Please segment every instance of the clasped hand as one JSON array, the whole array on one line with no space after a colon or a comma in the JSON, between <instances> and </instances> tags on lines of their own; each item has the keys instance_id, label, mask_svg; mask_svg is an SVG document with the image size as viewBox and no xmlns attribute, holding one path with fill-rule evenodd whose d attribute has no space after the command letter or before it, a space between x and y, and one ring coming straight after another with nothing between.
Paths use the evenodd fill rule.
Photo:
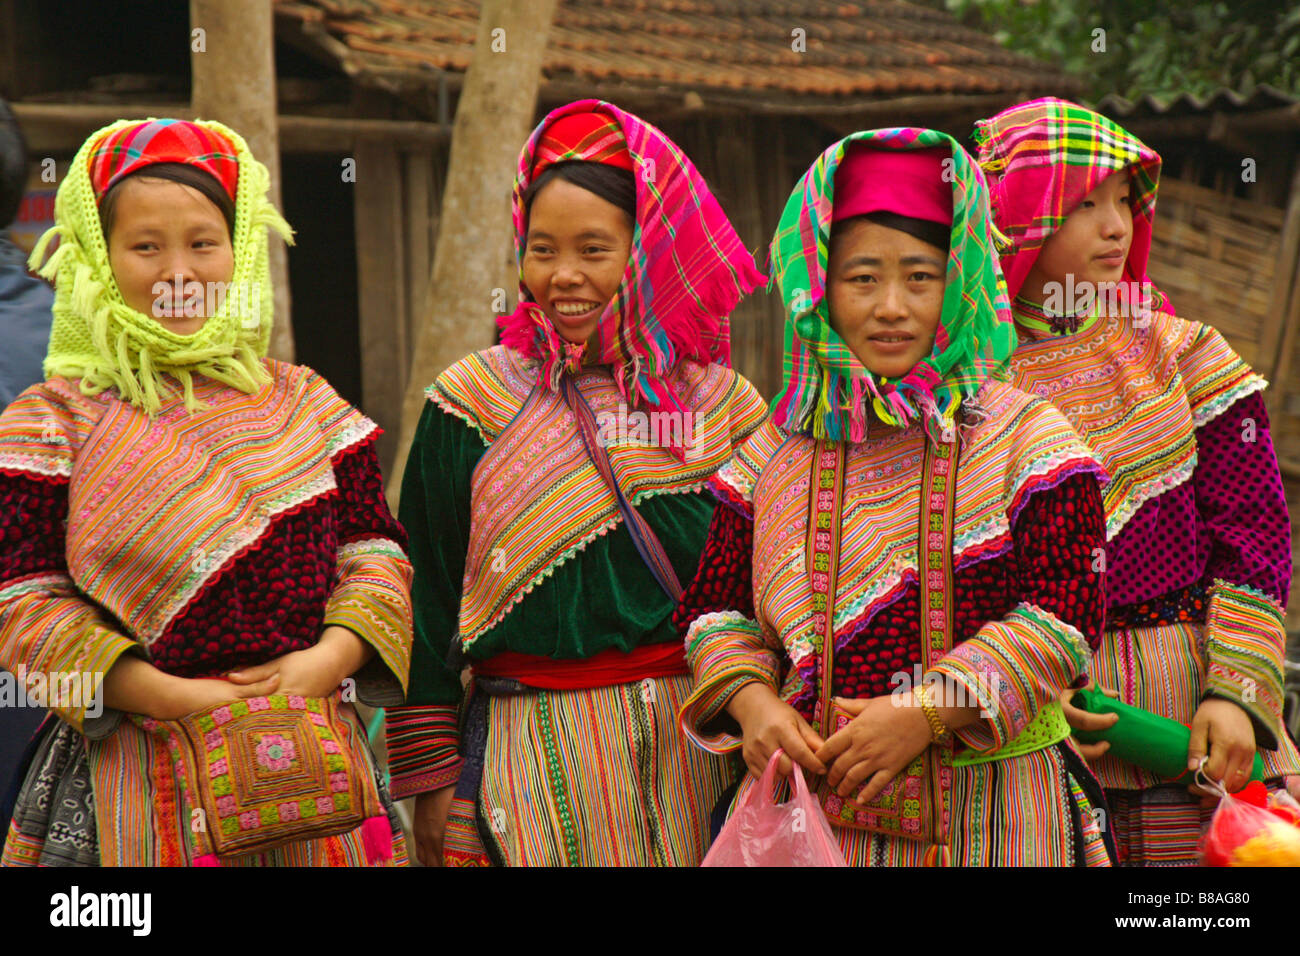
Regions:
<instances>
[{"instance_id":1,"label":"clasped hand","mask_svg":"<svg viewBox=\"0 0 1300 956\"><path fill-rule=\"evenodd\" d=\"M727 709L740 725L742 733L742 754L750 773L759 778L776 749L784 750L777 771L784 776L790 773L792 761L814 774L826 774L831 787L842 797L849 797L861 783L868 783L857 799L860 804L872 801L931 741L931 729L920 707L914 706L910 697L900 702L891 696L865 699L836 699L836 703L854 717L850 723L826 739L821 738L794 708L783 701L770 687L756 682L743 686L727 704Z\"/></svg>"},{"instance_id":2,"label":"clasped hand","mask_svg":"<svg viewBox=\"0 0 1300 956\"><path fill-rule=\"evenodd\" d=\"M338 690L343 680L363 664L369 648L359 637L344 628L328 627L313 647L288 653L262 664L230 672L225 678L197 679L175 678L166 696L151 715L159 719L176 719L231 700L250 698L278 693L312 697L326 697Z\"/></svg>"}]
</instances>

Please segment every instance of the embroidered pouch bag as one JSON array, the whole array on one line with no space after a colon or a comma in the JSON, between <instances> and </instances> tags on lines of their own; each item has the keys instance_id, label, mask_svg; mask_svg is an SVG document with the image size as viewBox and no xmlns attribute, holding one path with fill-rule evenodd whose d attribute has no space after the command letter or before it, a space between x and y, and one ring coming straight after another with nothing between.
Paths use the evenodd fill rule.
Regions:
<instances>
[{"instance_id":1,"label":"embroidered pouch bag","mask_svg":"<svg viewBox=\"0 0 1300 956\"><path fill-rule=\"evenodd\" d=\"M360 827L368 862L392 858L392 832L369 761L358 749L357 731L348 725L336 698L307 698L290 695L272 695L228 702L172 721L138 718L144 729L164 740L179 784L191 809L202 810L202 826L191 826L195 866L219 866L222 859L276 849L294 841L334 836Z\"/></svg>"}]
</instances>

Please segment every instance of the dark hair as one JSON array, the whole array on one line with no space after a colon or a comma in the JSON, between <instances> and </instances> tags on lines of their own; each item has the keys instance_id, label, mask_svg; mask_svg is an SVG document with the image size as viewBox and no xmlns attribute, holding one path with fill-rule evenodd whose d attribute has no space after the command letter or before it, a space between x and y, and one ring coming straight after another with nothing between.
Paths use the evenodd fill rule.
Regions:
<instances>
[{"instance_id":1,"label":"dark hair","mask_svg":"<svg viewBox=\"0 0 1300 956\"><path fill-rule=\"evenodd\" d=\"M13 112L4 100L0 98L0 230L6 229L16 217L26 186L28 158L25 141Z\"/></svg>"},{"instance_id":2,"label":"dark hair","mask_svg":"<svg viewBox=\"0 0 1300 956\"><path fill-rule=\"evenodd\" d=\"M584 161L566 161L550 167L530 183L522 197L525 210L530 211L533 200L544 187L558 178L585 189L622 210L634 222L636 217L636 183L633 174L628 170L600 163Z\"/></svg>"},{"instance_id":3,"label":"dark hair","mask_svg":"<svg viewBox=\"0 0 1300 956\"><path fill-rule=\"evenodd\" d=\"M885 211L877 211L845 219L833 224L829 235L832 240L853 224L864 220L906 233L914 238L943 250L946 254L950 247L951 225L901 215Z\"/></svg>"},{"instance_id":4,"label":"dark hair","mask_svg":"<svg viewBox=\"0 0 1300 956\"><path fill-rule=\"evenodd\" d=\"M110 187L100 200L99 213L104 236L106 243L111 232L115 216L115 208L121 186L126 182L137 176L161 179L193 187L219 208L226 222L228 231L233 239L235 204L215 177L203 170L189 164L170 162L148 165L127 175Z\"/></svg>"}]
</instances>

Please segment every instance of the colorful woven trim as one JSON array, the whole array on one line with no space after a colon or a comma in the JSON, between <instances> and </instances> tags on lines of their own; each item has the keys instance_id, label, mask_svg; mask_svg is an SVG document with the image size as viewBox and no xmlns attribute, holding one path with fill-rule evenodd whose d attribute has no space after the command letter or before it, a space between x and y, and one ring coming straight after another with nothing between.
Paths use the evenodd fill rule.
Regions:
<instances>
[{"instance_id":1,"label":"colorful woven trim","mask_svg":"<svg viewBox=\"0 0 1300 956\"><path fill-rule=\"evenodd\" d=\"M1105 116L1071 102L1049 97L1018 104L976 124L975 134L980 165L987 176L996 227L1011 243L1001 262L1009 295L1016 298L1044 243L1055 233L1088 193L1115 172L1129 168L1134 181L1133 237L1125 267L1124 280L1148 283L1147 269L1161 160L1158 154ZM1172 309L1161 295L1150 306L1172 314Z\"/></svg>"},{"instance_id":2,"label":"colorful woven trim","mask_svg":"<svg viewBox=\"0 0 1300 956\"><path fill-rule=\"evenodd\" d=\"M727 732L705 730L722 713L726 703L745 684L756 681L777 690L780 672L777 653L765 644L762 631L758 623L738 612L719 612L703 615L691 624L686 637L687 657L694 680L691 694L680 709L680 722L686 736L697 745L714 753L727 753L739 748L742 741L736 736Z\"/></svg>"},{"instance_id":3,"label":"colorful woven trim","mask_svg":"<svg viewBox=\"0 0 1300 956\"><path fill-rule=\"evenodd\" d=\"M43 374L78 380L81 391L90 396L114 387L123 400L153 416L173 389L166 376L179 380L187 409L193 411L203 407L194 392L195 376L201 375L250 394L270 380L261 362L269 346L273 301L268 260L268 228L290 241L293 232L268 199L270 175L237 134L217 122L196 121L195 125L233 144L239 163L233 238L234 270L230 286L239 293L225 296L218 309L195 334L178 335L151 317L127 306L113 276L90 173L91 161L102 142L114 142L157 121L119 121L91 135L78 153L56 195L55 225L40 238L29 259L30 267L55 284L54 320ZM59 247L46 259L46 253L57 238Z\"/></svg>"},{"instance_id":4,"label":"colorful woven trim","mask_svg":"<svg viewBox=\"0 0 1300 956\"><path fill-rule=\"evenodd\" d=\"M586 350L593 350L596 363L611 365L620 396L633 407L644 405L679 413L685 410L666 380L682 359L729 364L729 315L743 295L761 286L764 278L701 176L681 150L657 128L607 102L590 99L570 103L551 112L533 132L521 152L515 184L513 208L516 258L520 275L518 308L500 321L502 343L540 361L539 378L544 386L556 392L563 370L580 368L585 349L566 343L531 298L522 276L527 224L523 199L539 156L539 144L551 123L577 113L606 114L621 130L635 167L637 205L630 259L620 286L608 305ZM602 138L589 143L590 155L575 157L598 161L603 152Z\"/></svg>"},{"instance_id":5,"label":"colorful woven trim","mask_svg":"<svg viewBox=\"0 0 1300 956\"><path fill-rule=\"evenodd\" d=\"M888 425L921 421L936 440L955 419L963 400L974 395L985 380L998 373L1016 345L1004 282L998 266L983 174L962 147L948 135L928 129L897 128L857 132L828 148L806 172L790 196L771 244L772 279L779 288L786 308L784 387L772 404L775 422L790 431L808 431L815 437L860 441L866 436L868 409ZM941 146L951 149L954 209L942 315L932 353L900 379L882 379L866 369L830 325L826 288L835 171L850 144L867 144L873 148L905 150Z\"/></svg>"},{"instance_id":6,"label":"colorful woven trim","mask_svg":"<svg viewBox=\"0 0 1300 956\"><path fill-rule=\"evenodd\" d=\"M1257 724L1270 732L1275 740L1259 742L1264 746L1274 745L1286 731L1282 728L1283 680L1282 665L1286 642L1282 608L1272 597L1252 587L1215 580L1210 588L1205 630L1205 654L1208 661L1204 690L1232 701L1245 709Z\"/></svg>"}]
</instances>

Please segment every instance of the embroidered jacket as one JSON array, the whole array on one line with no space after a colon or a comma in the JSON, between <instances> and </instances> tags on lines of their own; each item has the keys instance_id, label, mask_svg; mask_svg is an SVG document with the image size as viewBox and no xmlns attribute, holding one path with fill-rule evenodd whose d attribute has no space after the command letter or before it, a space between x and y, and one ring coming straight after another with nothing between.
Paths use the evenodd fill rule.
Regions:
<instances>
[{"instance_id":1,"label":"embroidered jacket","mask_svg":"<svg viewBox=\"0 0 1300 956\"><path fill-rule=\"evenodd\" d=\"M1281 724L1284 638L1283 614L1291 579L1291 540L1285 498L1262 396L1265 383L1212 328L1155 310L1149 319L1098 318L1074 334L1055 335L1021 324L1022 343L1010 362L1016 386L1053 402L1068 418L1112 476L1105 490L1108 628L1112 630L1177 623L1206 624L1204 647L1187 653L1201 656L1199 694L1225 697L1243 706L1250 714L1260 746L1271 751L1287 740ZM1175 716L1190 722L1191 712Z\"/></svg>"},{"instance_id":2,"label":"embroidered jacket","mask_svg":"<svg viewBox=\"0 0 1300 956\"><path fill-rule=\"evenodd\" d=\"M963 744L982 753L996 750L1016 736L1043 706L1086 673L1091 647L1101 636L1103 601L1100 576L1092 566L1104 536L1098 481L1101 469L1054 408L993 380L977 396L988 417L962 429L953 536L955 647L931 669L966 687L991 715L957 732ZM810 719L821 682L820 646L813 627L812 586L805 556L813 441L767 423L713 482L720 500L699 572L676 615L697 685L682 712L683 726L698 744L719 752L739 747L737 729L722 707L745 682L761 680ZM897 690L899 673L911 684L921 677L917 561L923 431L915 426L849 446L833 631L836 649L833 693L850 698L883 696Z\"/></svg>"},{"instance_id":3,"label":"embroidered jacket","mask_svg":"<svg viewBox=\"0 0 1300 956\"><path fill-rule=\"evenodd\" d=\"M563 660L585 660L607 650L628 651L677 639L670 618L675 607L640 558L611 493L585 451L576 421L561 396L537 386L536 360L499 345L453 364L430 389L403 481L400 517L410 536L413 561L416 641L408 706L387 710L387 735L394 797L400 798L454 783L461 767L456 715L462 698L460 653L470 664L506 652ZM688 581L698 562L713 504L703 485L767 415L757 390L729 367L682 362L668 380L691 419L667 422L629 408L606 367L594 367L577 376L578 387L600 422L619 487L658 536L680 580ZM655 431L688 429L692 440L683 462L655 440Z\"/></svg>"},{"instance_id":4,"label":"embroidered jacket","mask_svg":"<svg viewBox=\"0 0 1300 956\"><path fill-rule=\"evenodd\" d=\"M197 380L196 396L211 407L190 415L176 396L152 419L108 390L91 398L60 377L27 389L0 417L0 665L32 674L86 674L91 682L74 700L51 699L51 710L92 739L112 733L122 715L109 709L96 717L85 714L104 676L123 652L143 655L165 672L185 677L214 676L313 645L326 625L347 627L376 649L375 658L356 675L358 698L377 705L400 702L406 684L411 640L410 577L403 531L388 511L372 443L379 430L310 369L268 360L272 383L251 396L206 379Z\"/></svg>"}]
</instances>

